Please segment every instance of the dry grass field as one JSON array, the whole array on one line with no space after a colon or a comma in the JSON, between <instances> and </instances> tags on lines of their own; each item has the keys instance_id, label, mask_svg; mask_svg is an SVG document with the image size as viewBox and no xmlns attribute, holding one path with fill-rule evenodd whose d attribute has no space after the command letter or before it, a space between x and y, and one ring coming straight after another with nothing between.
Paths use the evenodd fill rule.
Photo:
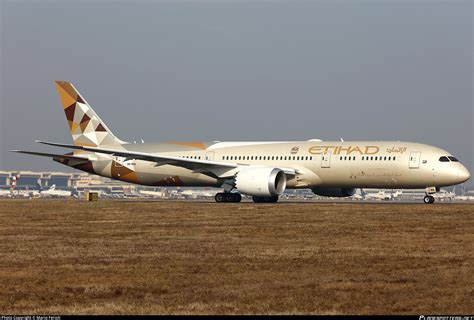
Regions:
<instances>
[{"instance_id":1,"label":"dry grass field","mask_svg":"<svg viewBox=\"0 0 474 320\"><path fill-rule=\"evenodd\" d=\"M83 201L3 200L0 204L0 313L5 314L328 314L474 314L474 205L458 204L451 205L330 203L224 204L193 202L155 202L103 201L88 203Z\"/></svg>"}]
</instances>

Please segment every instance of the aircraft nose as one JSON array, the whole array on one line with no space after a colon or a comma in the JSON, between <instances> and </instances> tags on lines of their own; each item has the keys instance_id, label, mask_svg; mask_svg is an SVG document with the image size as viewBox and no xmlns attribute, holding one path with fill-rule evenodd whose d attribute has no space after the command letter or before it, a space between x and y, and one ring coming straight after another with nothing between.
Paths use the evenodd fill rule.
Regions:
<instances>
[{"instance_id":1,"label":"aircraft nose","mask_svg":"<svg viewBox=\"0 0 474 320\"><path fill-rule=\"evenodd\" d=\"M460 183L464 182L470 179L470 174L468 170L463 166L462 167L458 169L458 174L457 176L460 181Z\"/></svg>"}]
</instances>

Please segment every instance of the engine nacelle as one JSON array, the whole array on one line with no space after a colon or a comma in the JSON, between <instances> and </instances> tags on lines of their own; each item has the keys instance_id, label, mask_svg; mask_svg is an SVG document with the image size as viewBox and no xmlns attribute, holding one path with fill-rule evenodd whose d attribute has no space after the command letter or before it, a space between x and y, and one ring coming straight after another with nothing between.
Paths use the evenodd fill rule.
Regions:
<instances>
[{"instance_id":1,"label":"engine nacelle","mask_svg":"<svg viewBox=\"0 0 474 320\"><path fill-rule=\"evenodd\" d=\"M316 194L316 195L330 197L349 197L355 194L356 190L355 188L314 188L313 187L312 192Z\"/></svg>"},{"instance_id":2,"label":"engine nacelle","mask_svg":"<svg viewBox=\"0 0 474 320\"><path fill-rule=\"evenodd\" d=\"M265 196L270 197L282 195L286 187L286 181L287 183L286 174L281 169L268 167L241 167L235 178L235 187L240 193L252 196Z\"/></svg>"}]
</instances>

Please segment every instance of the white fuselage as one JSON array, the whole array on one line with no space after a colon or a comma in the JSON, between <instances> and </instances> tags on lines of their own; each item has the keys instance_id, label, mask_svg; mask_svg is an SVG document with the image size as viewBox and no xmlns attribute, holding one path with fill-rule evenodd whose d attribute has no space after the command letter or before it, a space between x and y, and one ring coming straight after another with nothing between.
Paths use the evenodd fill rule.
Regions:
<instances>
[{"instance_id":1,"label":"white fuselage","mask_svg":"<svg viewBox=\"0 0 474 320\"><path fill-rule=\"evenodd\" d=\"M162 155L227 163L235 163L242 167L251 165L280 168L293 168L298 173L287 181L287 188L338 187L356 188L360 187L383 188L414 188L439 187L453 185L466 181L470 176L466 168L459 162L451 161L441 162L439 158L451 156L449 152L436 147L417 143L401 142L351 141L342 142L335 141L299 141L294 142L224 142L212 143L202 150L198 148L171 150L168 144L130 144L122 145L124 150L143 151ZM103 160L114 158L117 163L136 172L140 184L149 185L174 185L174 177L179 177L180 185L197 186L220 186L223 181L189 169L168 165L157 166L150 162L102 155ZM163 180L162 184L155 183ZM108 176L105 170L104 175ZM167 146L163 151L163 146Z\"/></svg>"}]
</instances>

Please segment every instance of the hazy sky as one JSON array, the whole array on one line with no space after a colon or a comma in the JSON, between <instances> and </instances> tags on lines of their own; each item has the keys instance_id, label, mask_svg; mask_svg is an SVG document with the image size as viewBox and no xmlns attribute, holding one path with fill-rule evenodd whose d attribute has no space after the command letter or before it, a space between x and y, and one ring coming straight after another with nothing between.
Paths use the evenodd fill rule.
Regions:
<instances>
[{"instance_id":1,"label":"hazy sky","mask_svg":"<svg viewBox=\"0 0 474 320\"><path fill-rule=\"evenodd\" d=\"M328 140L404 140L431 144L448 150L458 157L474 172L473 120L473 1L380 1L29 1L1 1L0 82L0 170L68 170L48 159L8 153L9 148L61 152L66 150L34 144L35 139L71 143L69 131L53 81L58 79L72 81L115 134L124 140L164 141L169 140L306 140L312 138Z\"/></svg>"}]
</instances>

